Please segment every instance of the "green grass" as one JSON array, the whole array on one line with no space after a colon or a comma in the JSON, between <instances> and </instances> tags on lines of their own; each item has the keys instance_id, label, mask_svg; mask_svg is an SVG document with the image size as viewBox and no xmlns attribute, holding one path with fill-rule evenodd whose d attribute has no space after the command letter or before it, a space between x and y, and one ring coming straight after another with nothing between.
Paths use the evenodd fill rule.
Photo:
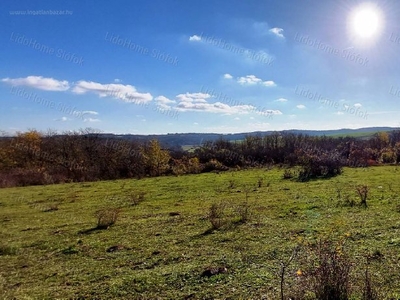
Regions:
<instances>
[{"instance_id":1,"label":"green grass","mask_svg":"<svg viewBox=\"0 0 400 300\"><path fill-rule=\"evenodd\" d=\"M321 238L341 239L346 236L346 246L355 264L352 273L355 287L362 285L364 263L366 254L381 253L383 258L373 260L370 266L374 281L380 286L381 299L400 298L400 206L399 167L388 166L365 169L345 169L343 175L327 180L316 180L304 183L282 179L283 169L260 169L170 177L148 178L140 180L124 180L4 189L0 189L0 297L7 299L186 299L279 299L279 280L276 275L280 259L287 259L296 245L312 243ZM229 226L213 231L207 217L211 204L222 202L233 208L246 200L247 193L251 216L247 223L231 222ZM119 219L106 230L97 230L96 212L105 208L120 209ZM354 186L362 184L369 185L368 209L338 205L348 199L359 202ZM224 266L228 271L214 276L201 276L207 268ZM143 201L133 206L130 194L146 192ZM300 262L295 259L288 273L288 282L292 281ZM354 287L355 300L361 298ZM262 187L257 186L262 177Z\"/></svg>"}]
</instances>

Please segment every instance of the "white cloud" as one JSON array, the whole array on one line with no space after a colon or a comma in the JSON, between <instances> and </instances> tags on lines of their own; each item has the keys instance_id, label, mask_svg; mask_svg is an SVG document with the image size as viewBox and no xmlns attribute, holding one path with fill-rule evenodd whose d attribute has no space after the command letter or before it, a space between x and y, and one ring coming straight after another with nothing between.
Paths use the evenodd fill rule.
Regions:
<instances>
[{"instance_id":1,"label":"white cloud","mask_svg":"<svg viewBox=\"0 0 400 300\"><path fill-rule=\"evenodd\" d=\"M271 87L277 86L276 85L274 81L265 81L262 83L264 86Z\"/></svg>"},{"instance_id":2,"label":"white cloud","mask_svg":"<svg viewBox=\"0 0 400 300\"><path fill-rule=\"evenodd\" d=\"M205 103L198 103L183 101L177 105L176 109L183 112L186 111L208 112L211 113L219 113L231 115L232 114L247 114L255 110L255 107L250 105L242 105L230 106L226 104L220 102L210 103L205 102Z\"/></svg>"},{"instance_id":3,"label":"white cloud","mask_svg":"<svg viewBox=\"0 0 400 300\"><path fill-rule=\"evenodd\" d=\"M226 79L232 79L233 77L233 76L227 73L222 76Z\"/></svg>"},{"instance_id":4,"label":"white cloud","mask_svg":"<svg viewBox=\"0 0 400 300\"><path fill-rule=\"evenodd\" d=\"M358 103L354 104L354 107L358 107L356 108L362 107L362 104L361 103Z\"/></svg>"},{"instance_id":5,"label":"white cloud","mask_svg":"<svg viewBox=\"0 0 400 300\"><path fill-rule=\"evenodd\" d=\"M306 105L300 104L296 106L298 109L304 109L307 107L305 106Z\"/></svg>"},{"instance_id":6,"label":"white cloud","mask_svg":"<svg viewBox=\"0 0 400 300\"><path fill-rule=\"evenodd\" d=\"M283 34L283 30L284 31L282 28L278 28L276 27L271 29L268 31L280 38L285 38Z\"/></svg>"},{"instance_id":7,"label":"white cloud","mask_svg":"<svg viewBox=\"0 0 400 300\"><path fill-rule=\"evenodd\" d=\"M246 76L237 78L237 82L242 85L256 85L258 84L270 87L276 86L275 82L271 81L263 81L262 79L258 78L254 75L248 75Z\"/></svg>"},{"instance_id":8,"label":"white cloud","mask_svg":"<svg viewBox=\"0 0 400 300\"><path fill-rule=\"evenodd\" d=\"M84 122L100 122L100 119L92 118L88 118L84 119Z\"/></svg>"},{"instance_id":9,"label":"white cloud","mask_svg":"<svg viewBox=\"0 0 400 300\"><path fill-rule=\"evenodd\" d=\"M194 35L189 37L189 41L201 41L201 37L197 35Z\"/></svg>"},{"instance_id":10,"label":"white cloud","mask_svg":"<svg viewBox=\"0 0 400 300\"><path fill-rule=\"evenodd\" d=\"M252 85L257 84L261 82L262 82L262 80L254 75L246 75L248 76L238 78L237 82L240 84L245 85Z\"/></svg>"},{"instance_id":11,"label":"white cloud","mask_svg":"<svg viewBox=\"0 0 400 300\"><path fill-rule=\"evenodd\" d=\"M249 104L248 105L242 104L230 105L225 103L219 102L210 103L209 101L214 97L209 94L203 93L186 93L177 95L176 97L178 104L172 108L182 112L198 112L217 113L226 115L243 114L248 114L253 113L264 116L279 115L283 113L279 110L275 110L265 109L261 110L254 106ZM173 101L164 97L163 99L167 101ZM156 102L158 98L157 96Z\"/></svg>"},{"instance_id":12,"label":"white cloud","mask_svg":"<svg viewBox=\"0 0 400 300\"><path fill-rule=\"evenodd\" d=\"M279 102L283 103L288 101L288 100L284 98L280 98L276 100L275 101L275 102Z\"/></svg>"},{"instance_id":13,"label":"white cloud","mask_svg":"<svg viewBox=\"0 0 400 300\"><path fill-rule=\"evenodd\" d=\"M172 107L168 104L176 103L176 101L175 100L171 100L164 96L159 96L154 99L157 101L158 108L159 107L165 110L170 110L171 108Z\"/></svg>"},{"instance_id":14,"label":"white cloud","mask_svg":"<svg viewBox=\"0 0 400 300\"><path fill-rule=\"evenodd\" d=\"M206 103L207 101L206 99L213 97L209 94L203 93L187 93L183 94L180 94L175 97L181 102L191 102L202 103Z\"/></svg>"},{"instance_id":15,"label":"white cloud","mask_svg":"<svg viewBox=\"0 0 400 300\"><path fill-rule=\"evenodd\" d=\"M344 112L340 111L339 111L334 114L338 115L344 115Z\"/></svg>"},{"instance_id":16,"label":"white cloud","mask_svg":"<svg viewBox=\"0 0 400 300\"><path fill-rule=\"evenodd\" d=\"M122 100L126 102L135 103L146 103L154 99L150 93L139 93L134 86L113 83L111 84L103 84L95 82L89 81L79 81L74 87L72 91L77 94L93 93L96 94L100 97L106 97L108 96L113 98Z\"/></svg>"},{"instance_id":17,"label":"white cloud","mask_svg":"<svg viewBox=\"0 0 400 300\"><path fill-rule=\"evenodd\" d=\"M73 111L72 114L74 117L80 118L84 120L86 119L82 118L86 115L98 115L99 113L95 111Z\"/></svg>"},{"instance_id":18,"label":"white cloud","mask_svg":"<svg viewBox=\"0 0 400 300\"><path fill-rule=\"evenodd\" d=\"M1 81L14 86L26 86L42 90L49 91L67 91L70 87L68 81L61 81L51 78L45 78L41 76L29 76L25 78L14 78L16 79L6 78L2 79Z\"/></svg>"},{"instance_id":19,"label":"white cloud","mask_svg":"<svg viewBox=\"0 0 400 300\"><path fill-rule=\"evenodd\" d=\"M54 119L54 121L59 121L63 122L71 120L72 119L70 119L66 117L63 117L59 119Z\"/></svg>"},{"instance_id":20,"label":"white cloud","mask_svg":"<svg viewBox=\"0 0 400 300\"><path fill-rule=\"evenodd\" d=\"M234 118L234 120L239 121L240 119L241 118L238 117Z\"/></svg>"},{"instance_id":21,"label":"white cloud","mask_svg":"<svg viewBox=\"0 0 400 300\"><path fill-rule=\"evenodd\" d=\"M266 116L275 115L282 115L282 112L279 110L264 109L262 110L257 110L256 113L260 115Z\"/></svg>"},{"instance_id":22,"label":"white cloud","mask_svg":"<svg viewBox=\"0 0 400 300\"><path fill-rule=\"evenodd\" d=\"M175 100L171 100L164 96L159 96L154 99L159 103L167 104L170 103L176 103L176 101Z\"/></svg>"},{"instance_id":23,"label":"white cloud","mask_svg":"<svg viewBox=\"0 0 400 300\"><path fill-rule=\"evenodd\" d=\"M194 121L193 125L199 125L199 123L195 122Z\"/></svg>"},{"instance_id":24,"label":"white cloud","mask_svg":"<svg viewBox=\"0 0 400 300\"><path fill-rule=\"evenodd\" d=\"M82 111L83 116L85 114L98 115L99 113L95 111Z\"/></svg>"}]
</instances>

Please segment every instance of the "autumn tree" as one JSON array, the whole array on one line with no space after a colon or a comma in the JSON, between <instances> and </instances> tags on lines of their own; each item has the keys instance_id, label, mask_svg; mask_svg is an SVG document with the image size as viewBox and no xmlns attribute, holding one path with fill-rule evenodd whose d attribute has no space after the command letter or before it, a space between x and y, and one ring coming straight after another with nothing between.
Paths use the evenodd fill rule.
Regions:
<instances>
[{"instance_id":1,"label":"autumn tree","mask_svg":"<svg viewBox=\"0 0 400 300\"><path fill-rule=\"evenodd\" d=\"M146 146L142 147L142 154L144 161L145 166L148 174L153 175L159 176L164 173L169 169L169 164L170 156L168 151L162 149L160 143L156 140L151 140Z\"/></svg>"}]
</instances>

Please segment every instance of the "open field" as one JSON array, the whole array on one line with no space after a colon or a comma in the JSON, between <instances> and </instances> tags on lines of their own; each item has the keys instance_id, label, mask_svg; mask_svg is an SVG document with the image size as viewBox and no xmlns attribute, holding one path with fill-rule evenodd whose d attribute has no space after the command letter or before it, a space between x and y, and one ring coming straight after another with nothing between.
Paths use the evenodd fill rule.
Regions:
<instances>
[{"instance_id":1,"label":"open field","mask_svg":"<svg viewBox=\"0 0 400 300\"><path fill-rule=\"evenodd\" d=\"M303 183L281 178L284 170L276 168L270 170L260 169L170 177L147 178L140 180L125 180L0 189L0 295L5 299L279 299L279 279L277 275L281 260L287 260L296 245L312 244L320 239L345 240L345 246L353 262L351 275L354 299L360 299L367 254L371 255L370 274L381 295L380 299L400 298L400 169L394 166L345 169L343 175L334 178ZM220 229L212 231L208 216L212 203L223 203L232 214L227 225ZM115 224L106 230L97 230L96 211L106 208L120 208L120 214ZM302 268L300 256L307 254L299 250L299 259L295 258L287 270L287 294L293 288L297 269ZM369 187L368 208L348 205L351 201L360 202L354 186L363 184ZM249 208L249 219L240 223L235 208ZM214 267L224 270L213 276L206 274Z\"/></svg>"}]
</instances>

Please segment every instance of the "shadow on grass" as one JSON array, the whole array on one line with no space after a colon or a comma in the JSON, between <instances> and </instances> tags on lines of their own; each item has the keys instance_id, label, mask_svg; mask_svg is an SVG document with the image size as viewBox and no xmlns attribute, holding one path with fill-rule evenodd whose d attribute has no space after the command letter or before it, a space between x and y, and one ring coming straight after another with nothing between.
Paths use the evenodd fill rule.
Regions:
<instances>
[{"instance_id":1,"label":"shadow on grass","mask_svg":"<svg viewBox=\"0 0 400 300\"><path fill-rule=\"evenodd\" d=\"M98 226L88 229L78 231L78 234L90 234L94 233L108 229L108 226L107 228L105 227L99 227Z\"/></svg>"}]
</instances>

